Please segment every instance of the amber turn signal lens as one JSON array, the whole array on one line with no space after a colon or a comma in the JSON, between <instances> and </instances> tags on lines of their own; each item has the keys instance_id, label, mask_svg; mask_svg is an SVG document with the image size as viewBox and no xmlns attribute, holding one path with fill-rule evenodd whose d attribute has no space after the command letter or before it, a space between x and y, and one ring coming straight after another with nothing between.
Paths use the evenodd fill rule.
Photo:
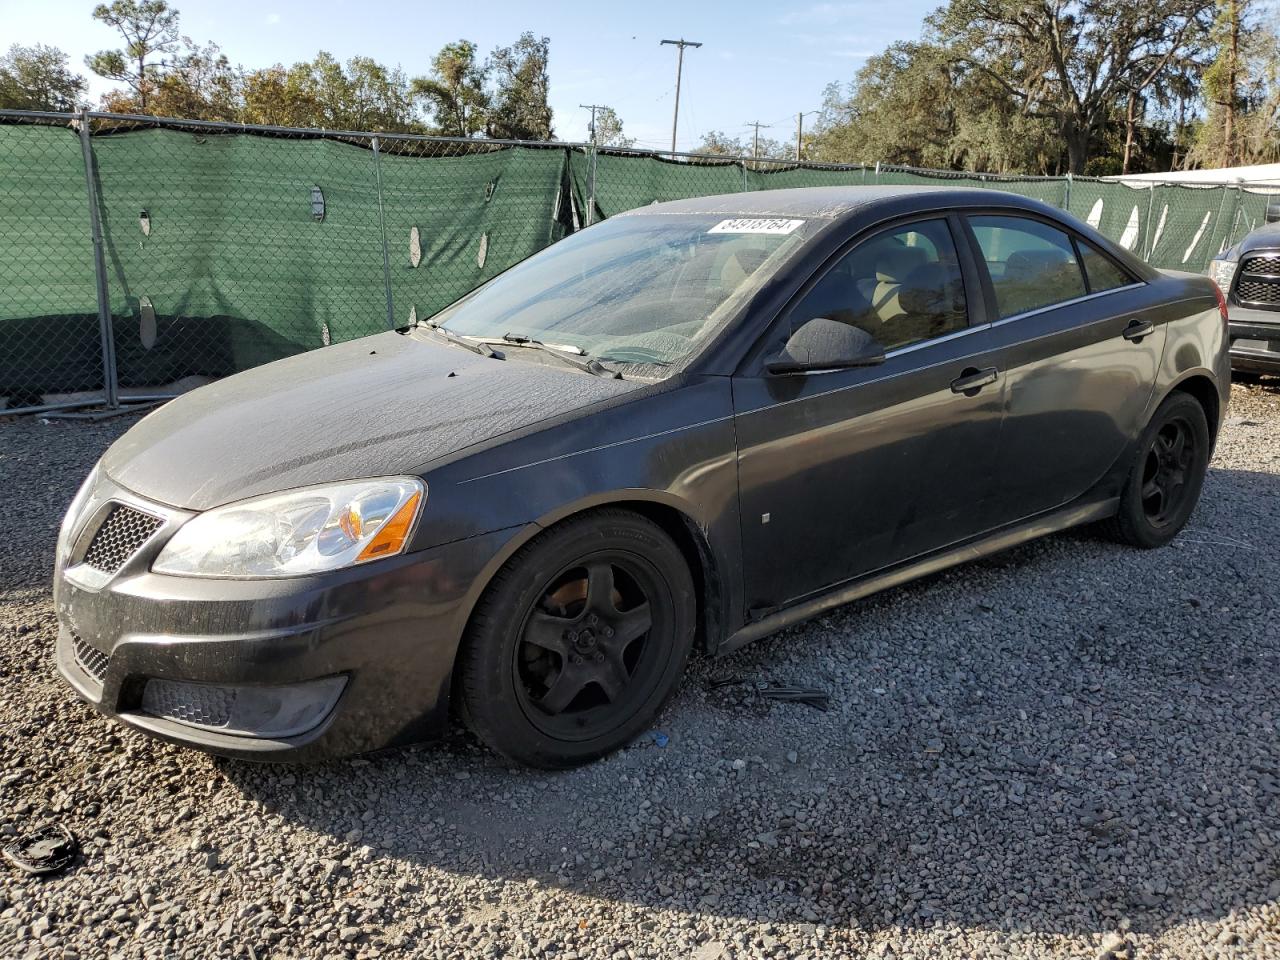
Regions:
<instances>
[{"instance_id":1,"label":"amber turn signal lens","mask_svg":"<svg viewBox=\"0 0 1280 960\"><path fill-rule=\"evenodd\" d=\"M403 549L414 521L421 495L415 492L383 526L356 558L357 563L397 554Z\"/></svg>"}]
</instances>

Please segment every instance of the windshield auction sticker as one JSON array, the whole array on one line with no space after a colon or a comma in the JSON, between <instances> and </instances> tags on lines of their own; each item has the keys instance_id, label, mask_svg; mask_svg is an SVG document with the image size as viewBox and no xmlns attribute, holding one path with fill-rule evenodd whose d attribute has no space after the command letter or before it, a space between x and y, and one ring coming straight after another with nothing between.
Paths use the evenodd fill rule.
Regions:
<instances>
[{"instance_id":1,"label":"windshield auction sticker","mask_svg":"<svg viewBox=\"0 0 1280 960\"><path fill-rule=\"evenodd\" d=\"M790 234L806 222L800 219L756 218L738 218L723 220L707 231L711 234L766 234L785 235Z\"/></svg>"}]
</instances>

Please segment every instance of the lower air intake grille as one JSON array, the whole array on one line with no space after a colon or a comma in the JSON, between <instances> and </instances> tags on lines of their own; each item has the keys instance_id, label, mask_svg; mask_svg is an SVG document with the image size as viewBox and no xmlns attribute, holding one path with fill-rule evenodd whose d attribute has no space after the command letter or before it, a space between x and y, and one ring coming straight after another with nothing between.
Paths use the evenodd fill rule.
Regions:
<instances>
[{"instance_id":1,"label":"lower air intake grille","mask_svg":"<svg viewBox=\"0 0 1280 960\"><path fill-rule=\"evenodd\" d=\"M208 727L226 727L230 720L231 711L236 699L235 691L213 685L177 682L158 679L149 679L143 691L141 706L144 711L155 716Z\"/></svg>"},{"instance_id":2,"label":"lower air intake grille","mask_svg":"<svg viewBox=\"0 0 1280 960\"><path fill-rule=\"evenodd\" d=\"M74 657L77 663L94 679L101 685L106 674L109 659L108 655L96 649L78 636L73 634L72 639Z\"/></svg>"},{"instance_id":3,"label":"lower air intake grille","mask_svg":"<svg viewBox=\"0 0 1280 960\"><path fill-rule=\"evenodd\" d=\"M1236 293L1238 299L1243 303L1271 306L1280 305L1280 280L1271 280L1251 277L1242 275L1237 284Z\"/></svg>"},{"instance_id":4,"label":"lower air intake grille","mask_svg":"<svg viewBox=\"0 0 1280 960\"><path fill-rule=\"evenodd\" d=\"M82 562L104 573L113 574L132 557L163 523L161 519L123 505L118 504L113 507L95 533Z\"/></svg>"}]
</instances>

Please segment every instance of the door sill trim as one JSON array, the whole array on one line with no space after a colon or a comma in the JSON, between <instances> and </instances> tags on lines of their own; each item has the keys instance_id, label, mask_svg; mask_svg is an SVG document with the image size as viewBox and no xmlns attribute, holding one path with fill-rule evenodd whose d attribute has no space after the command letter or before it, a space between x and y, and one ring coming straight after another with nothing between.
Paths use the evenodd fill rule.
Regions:
<instances>
[{"instance_id":1,"label":"door sill trim","mask_svg":"<svg viewBox=\"0 0 1280 960\"><path fill-rule=\"evenodd\" d=\"M715 652L722 655L775 632L811 619L842 605L948 568L993 554L1052 533L1104 519L1116 512L1120 498L1114 497L1104 500L1070 505L955 547L949 548L880 572L840 584L825 592L778 610L744 626L728 637Z\"/></svg>"}]
</instances>

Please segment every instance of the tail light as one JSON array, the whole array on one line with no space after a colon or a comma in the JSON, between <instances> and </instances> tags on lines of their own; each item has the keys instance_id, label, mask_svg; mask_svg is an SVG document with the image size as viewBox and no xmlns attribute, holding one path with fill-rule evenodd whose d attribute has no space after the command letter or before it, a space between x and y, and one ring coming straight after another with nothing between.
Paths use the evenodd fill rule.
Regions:
<instances>
[{"instance_id":1,"label":"tail light","mask_svg":"<svg viewBox=\"0 0 1280 960\"><path fill-rule=\"evenodd\" d=\"M1229 321L1228 306L1227 301L1222 291L1215 282L1213 289L1217 300L1220 315L1225 329Z\"/></svg>"}]
</instances>

